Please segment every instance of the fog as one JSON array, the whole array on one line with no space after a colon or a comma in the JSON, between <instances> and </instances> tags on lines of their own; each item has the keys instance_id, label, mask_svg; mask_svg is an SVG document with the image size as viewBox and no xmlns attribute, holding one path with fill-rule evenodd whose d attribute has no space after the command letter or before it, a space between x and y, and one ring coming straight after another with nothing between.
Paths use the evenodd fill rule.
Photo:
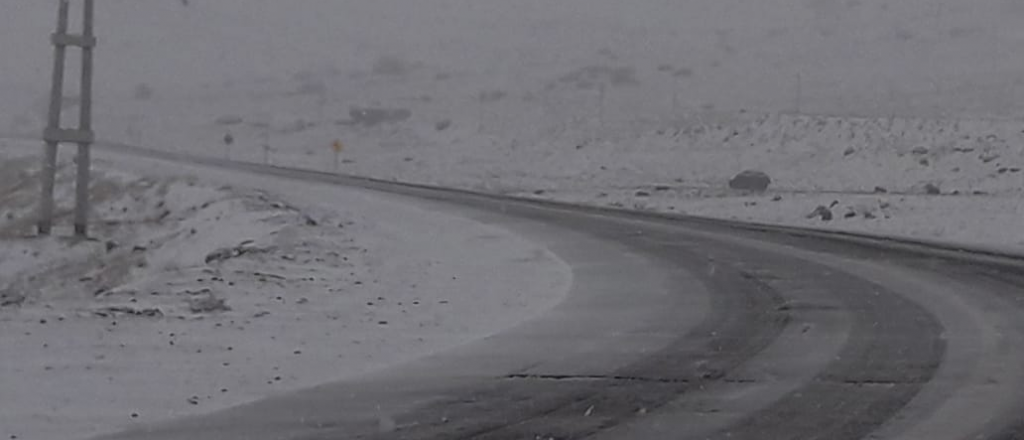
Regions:
<instances>
[{"instance_id":1,"label":"fog","mask_svg":"<svg viewBox=\"0 0 1024 440\"><path fill-rule=\"evenodd\" d=\"M194 95L210 96L294 87L280 82L313 77L338 94L366 91L365 75L391 61L399 88L416 82L415 91L436 101L458 94L474 96L486 89L526 95L544 95L558 79L592 66L632 70L635 82L609 96L618 111L637 117L654 118L671 110L670 94L684 110L747 110L840 114L982 115L1010 116L1021 113L1024 59L1024 6L1013 0L938 1L934 0L653 0L626 2L607 0L372 0L98 0L97 100L106 117L116 117L118 108L143 83L158 97ZM0 11L0 128L41 112L52 56L47 37L54 27L56 0L3 0ZM455 78L445 86L435 86L428 78ZM528 104L517 111L531 112Z\"/></svg>"}]
</instances>

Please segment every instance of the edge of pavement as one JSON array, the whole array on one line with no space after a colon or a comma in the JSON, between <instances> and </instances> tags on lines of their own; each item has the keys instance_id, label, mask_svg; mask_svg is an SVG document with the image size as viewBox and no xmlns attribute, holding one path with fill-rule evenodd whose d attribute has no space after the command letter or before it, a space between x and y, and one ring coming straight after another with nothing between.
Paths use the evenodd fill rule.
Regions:
<instances>
[{"instance_id":1,"label":"edge of pavement","mask_svg":"<svg viewBox=\"0 0 1024 440\"><path fill-rule=\"evenodd\" d=\"M695 224L723 226L746 231L774 233L799 237L824 239L915 254L924 254L983 263L1024 265L1024 250L959 242L936 240L890 234L846 231L823 228L746 221L685 214L633 210L631 209L561 201L404 181L396 179L390 180L344 173L331 173L303 168L263 164L174 152L111 141L99 141L94 146L111 151L118 151L149 158L185 162L196 165L232 168L249 171L267 171L279 176L285 173L300 173L307 177L324 182L351 185L365 189L396 193L396 189L454 193L514 202L531 203L542 206L570 209L600 214L615 215L650 220L685 221ZM0 134L0 140L29 141L40 141L37 136L21 134Z\"/></svg>"},{"instance_id":2,"label":"edge of pavement","mask_svg":"<svg viewBox=\"0 0 1024 440\"><path fill-rule=\"evenodd\" d=\"M950 258L992 263L1024 264L1024 250L886 234L844 231L821 228L744 221L692 215L644 211L543 199L403 181L395 179L391 180L341 173L331 173L301 168L262 164L163 151L145 147L113 142L103 142L96 145L102 148L158 159L182 161L198 165L233 168L251 171L262 171L280 175L286 173L300 173L305 177L332 183L354 185L361 188L394 193L396 188L411 190L454 193L507 201L531 203L544 206L643 219L658 219L672 221L684 221L696 224L724 226L741 230L773 233L801 237L825 239L919 254L927 254Z\"/></svg>"}]
</instances>

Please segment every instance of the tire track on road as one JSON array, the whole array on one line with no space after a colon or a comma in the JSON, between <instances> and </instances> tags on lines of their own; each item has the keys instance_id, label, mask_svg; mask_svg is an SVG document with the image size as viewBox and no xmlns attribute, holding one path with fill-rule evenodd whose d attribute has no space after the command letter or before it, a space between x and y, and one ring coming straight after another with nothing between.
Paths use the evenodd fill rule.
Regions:
<instances>
[{"instance_id":1,"label":"tire track on road","mask_svg":"<svg viewBox=\"0 0 1024 440\"><path fill-rule=\"evenodd\" d=\"M697 408L721 387L723 392L735 392L735 387L756 387L761 379L734 375L735 371L771 344L790 320L782 304L791 288L820 292L822 297L837 301L853 316L853 328L839 358L813 380L767 408L757 411L730 428L718 432L724 438L806 438L813 433L826 432L833 438L859 438L877 428L900 409L930 379L941 360L944 347L939 338L941 326L916 304L865 280L803 261L739 249L722 256L722 243L706 243L692 248L718 249L715 260L729 263L718 267L714 275L698 275L713 293L714 308L706 323L664 349L608 376L571 381L524 377L531 380L496 384L486 390L440 403L425 412L404 419L413 428L398 435L382 435L373 438L434 439L456 439L583 438L614 427L674 401L677 406ZM634 239L627 244L663 259L670 259L696 275L707 271L707 257L676 246L665 246L655 243L640 246ZM793 414L816 421L799 430L792 427ZM766 282L750 271L772 275ZM649 238L660 233L642 230L639 234ZM692 402L685 402L687 394L700 396ZM666 243L679 237L663 236ZM622 380L618 378L646 378L642 380ZM424 425L423 420L441 421ZM772 284L782 284L779 291Z\"/></svg>"}]
</instances>

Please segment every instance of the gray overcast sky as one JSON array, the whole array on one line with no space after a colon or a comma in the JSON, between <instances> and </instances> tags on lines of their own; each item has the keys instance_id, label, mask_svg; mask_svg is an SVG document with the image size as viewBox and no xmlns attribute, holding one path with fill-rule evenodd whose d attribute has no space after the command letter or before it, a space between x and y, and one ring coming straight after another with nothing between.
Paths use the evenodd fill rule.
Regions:
<instances>
[{"instance_id":1,"label":"gray overcast sky","mask_svg":"<svg viewBox=\"0 0 1024 440\"><path fill-rule=\"evenodd\" d=\"M937 1L933 0L654 0L625 2L610 0L385 0L363 1L311 0L191 0L187 8L178 0L99 0L100 90L126 90L143 81L165 88L261 77L285 76L306 69L333 67L346 71L368 67L381 54L392 54L443 69L486 74L497 81L520 79L523 75L556 76L579 66L609 62L645 69L664 63L690 68L706 102L717 99L736 105L784 107L790 103L795 75L801 73L806 95L821 102L883 100L895 93L907 96L944 95L959 103L967 99L995 100L993 107L1005 106L1016 99L1015 85L1024 63L1024 29L1017 25L1024 17L1024 7L1012 0ZM0 5L0 94L13 94L12 89L45 88L50 63L46 35L52 30L55 0L4 0ZM601 49L609 49L617 59L600 58Z\"/></svg>"}]
</instances>

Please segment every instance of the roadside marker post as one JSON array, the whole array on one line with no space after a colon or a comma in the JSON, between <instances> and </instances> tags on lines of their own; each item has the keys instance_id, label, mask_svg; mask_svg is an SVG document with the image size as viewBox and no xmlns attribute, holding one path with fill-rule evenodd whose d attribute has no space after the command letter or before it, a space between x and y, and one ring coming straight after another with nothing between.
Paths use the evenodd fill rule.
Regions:
<instances>
[{"instance_id":1,"label":"roadside marker post","mask_svg":"<svg viewBox=\"0 0 1024 440\"><path fill-rule=\"evenodd\" d=\"M340 155L344 148L343 143L339 140L335 140L332 144L332 149L334 154L333 161L333 169L335 173L339 173L339 163Z\"/></svg>"},{"instance_id":2,"label":"roadside marker post","mask_svg":"<svg viewBox=\"0 0 1024 440\"><path fill-rule=\"evenodd\" d=\"M231 157L231 147L234 142L234 136L228 131L223 138L223 142L225 146L224 153L224 158L229 161Z\"/></svg>"},{"instance_id":3,"label":"roadside marker post","mask_svg":"<svg viewBox=\"0 0 1024 440\"><path fill-rule=\"evenodd\" d=\"M95 138L92 126L93 49L97 43L94 34L94 0L83 0L83 26L81 35L68 34L70 0L60 0L59 5L57 30L50 38L54 48L54 60L47 128L43 132L45 147L43 158L40 209L37 227L40 235L49 235L52 230L54 211L54 194L58 149L61 143L78 143L76 187L76 201L74 215L75 236L86 237L88 232L90 165L90 150ZM69 46L81 48L82 54L79 114L79 128L74 130L61 128L61 120L64 97L64 79L67 50Z\"/></svg>"},{"instance_id":4,"label":"roadside marker post","mask_svg":"<svg viewBox=\"0 0 1024 440\"><path fill-rule=\"evenodd\" d=\"M262 133L262 137L263 157L264 165L270 165L270 158L269 156L272 149L270 145L269 132L269 123L268 126L263 128Z\"/></svg>"}]
</instances>

